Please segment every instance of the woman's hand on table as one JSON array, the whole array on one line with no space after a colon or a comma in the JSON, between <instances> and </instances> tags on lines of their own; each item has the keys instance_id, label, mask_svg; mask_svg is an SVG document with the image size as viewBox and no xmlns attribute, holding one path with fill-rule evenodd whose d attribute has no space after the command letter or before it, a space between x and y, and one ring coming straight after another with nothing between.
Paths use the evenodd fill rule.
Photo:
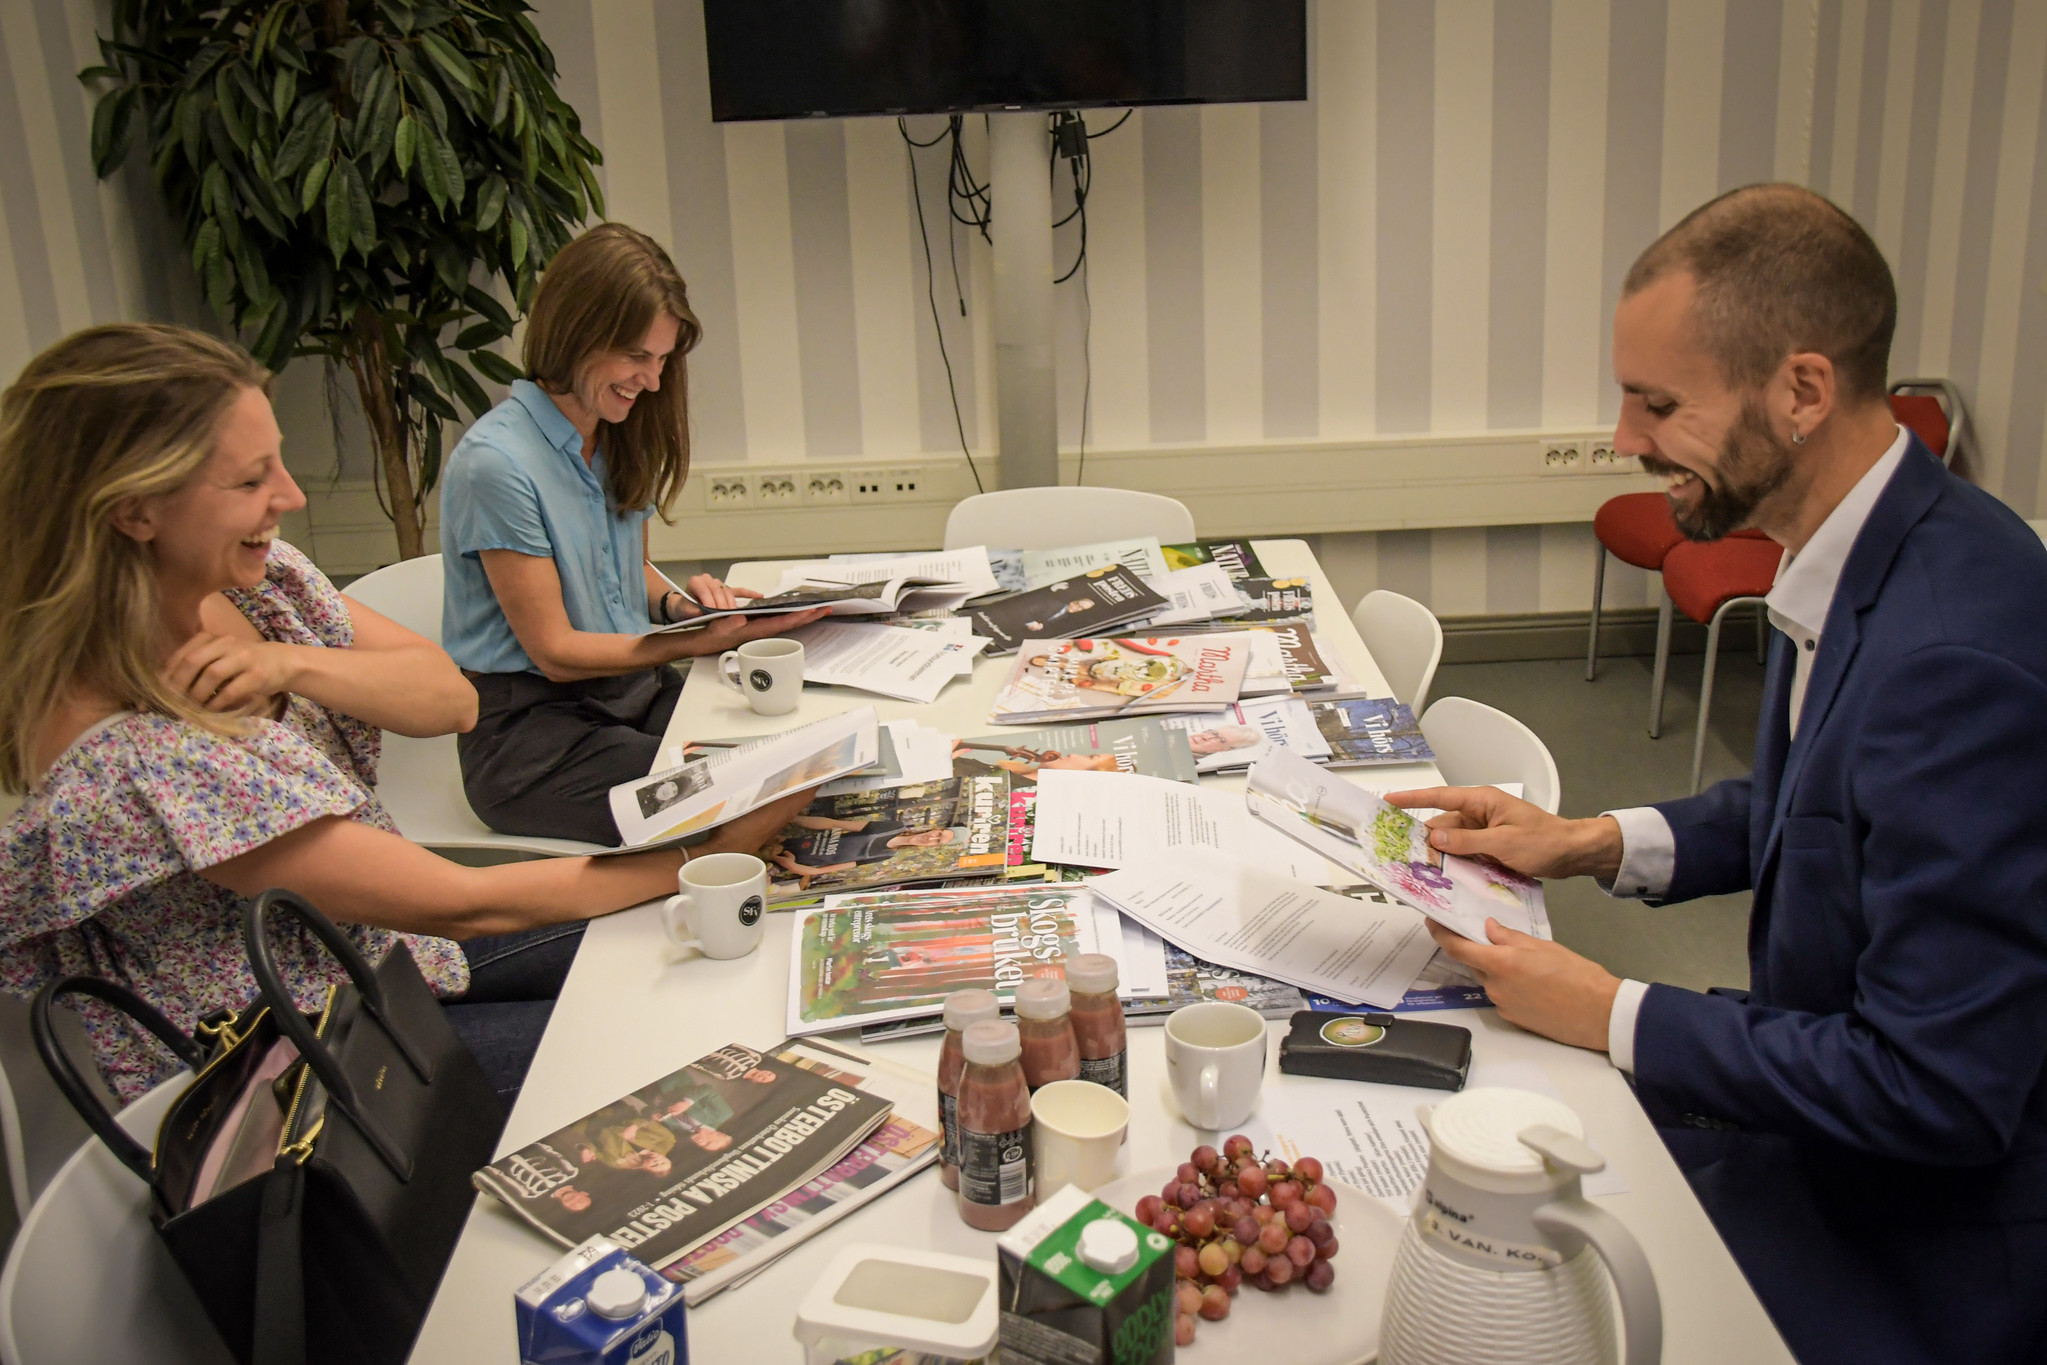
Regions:
<instances>
[{"instance_id":1,"label":"woman's hand on table","mask_svg":"<svg viewBox=\"0 0 2047 1365\"><path fill-rule=\"evenodd\" d=\"M1525 875L1542 879L1590 875L1610 883L1618 873L1623 850L1619 824L1607 815L1589 819L1565 819L1494 787L1444 787L1388 792L1387 803L1403 808L1436 808L1443 812L1427 821L1430 846L1449 855L1486 857Z\"/></svg>"},{"instance_id":2,"label":"woman's hand on table","mask_svg":"<svg viewBox=\"0 0 2047 1365\"><path fill-rule=\"evenodd\" d=\"M1485 928L1491 943L1478 944L1431 920L1427 928L1446 955L1473 971L1505 1020L1556 1041L1603 1052L1607 1049L1609 1020L1621 981L1602 967L1559 944L1510 929L1488 917Z\"/></svg>"}]
</instances>

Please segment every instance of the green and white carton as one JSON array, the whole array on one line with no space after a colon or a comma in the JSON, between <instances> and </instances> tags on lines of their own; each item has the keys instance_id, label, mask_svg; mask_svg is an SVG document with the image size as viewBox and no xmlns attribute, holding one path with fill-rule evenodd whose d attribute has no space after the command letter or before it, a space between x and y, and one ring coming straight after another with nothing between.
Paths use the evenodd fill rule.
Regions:
<instances>
[{"instance_id":1,"label":"green and white carton","mask_svg":"<svg viewBox=\"0 0 2047 1365\"><path fill-rule=\"evenodd\" d=\"M1174 1360L1173 1319L1174 1264L1172 1239L1123 1215L1071 1185L1063 1186L997 1240L1001 1298L1000 1353L1005 1365L1169 1365Z\"/></svg>"}]
</instances>

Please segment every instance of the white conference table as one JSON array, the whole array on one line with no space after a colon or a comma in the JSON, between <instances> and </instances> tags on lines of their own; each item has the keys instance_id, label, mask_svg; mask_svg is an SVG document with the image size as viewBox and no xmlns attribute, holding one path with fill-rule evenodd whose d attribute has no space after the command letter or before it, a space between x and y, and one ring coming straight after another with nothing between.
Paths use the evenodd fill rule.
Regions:
<instances>
[{"instance_id":1,"label":"white conference table","mask_svg":"<svg viewBox=\"0 0 2047 1365\"><path fill-rule=\"evenodd\" d=\"M732 962L704 959L667 941L655 902L592 922L501 1141L502 1156L729 1042L768 1046L783 1037L792 916L771 914L760 951ZM1792 1358L1624 1081L1601 1054L1559 1045L1503 1023L1491 1009L1429 1015L1473 1030L1475 1062L1535 1062L1584 1121L1590 1138L1628 1185L1627 1192L1598 1199L1636 1235L1653 1267L1663 1302L1665 1362L1788 1362ZM690 1356L695 1365L801 1360L791 1332L798 1300L840 1246L870 1240L990 1259L995 1237L966 1228L933 1170L928 1172L815 1237L748 1282L716 1296L689 1314ZM512 1294L561 1253L488 1197L479 1196L411 1358L420 1365L517 1360ZM1166 1088L1160 1028L1130 1030L1131 1127L1122 1169L1134 1171L1175 1163L1204 1138L1180 1118ZM871 704L884 720L908 715L961 737L987 734L991 699L1012 660L981 659L971 679L955 682L930 706L896 702L840 688L808 687L790 726ZM1298 539L1254 542L1269 573L1311 578L1322 646L1371 689L1384 694L1385 682L1306 544ZM691 671L668 740L757 732L760 721L708 665ZM1362 770L1376 789L1429 785L1441 780L1433 765ZM922 1070L936 1067L937 1037L893 1041L877 1051ZM731 573L734 584L768 590L780 576L779 564L741 564ZM1284 1020L1268 1027L1268 1085L1288 1085L1275 1060Z\"/></svg>"}]
</instances>

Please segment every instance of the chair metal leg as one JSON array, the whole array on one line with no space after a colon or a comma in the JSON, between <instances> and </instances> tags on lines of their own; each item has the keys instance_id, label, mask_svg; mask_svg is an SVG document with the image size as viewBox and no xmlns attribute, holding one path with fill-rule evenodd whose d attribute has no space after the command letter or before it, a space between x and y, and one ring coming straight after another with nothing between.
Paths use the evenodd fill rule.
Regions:
<instances>
[{"instance_id":1,"label":"chair metal leg","mask_svg":"<svg viewBox=\"0 0 2047 1365\"><path fill-rule=\"evenodd\" d=\"M1715 613L1709 625L1699 703L1698 721L1695 738L1690 790L1695 795L1699 790L1703 767L1703 755L1706 741L1721 629L1727 612L1734 602L1724 603Z\"/></svg>"},{"instance_id":2,"label":"chair metal leg","mask_svg":"<svg viewBox=\"0 0 2047 1365\"><path fill-rule=\"evenodd\" d=\"M1596 541L1595 566L1592 593L1590 637L1588 645L1586 672L1587 681L1594 681L1596 674L1597 649L1603 593L1603 584L1607 555L1605 547Z\"/></svg>"},{"instance_id":3,"label":"chair metal leg","mask_svg":"<svg viewBox=\"0 0 2047 1365\"><path fill-rule=\"evenodd\" d=\"M1651 710L1648 732L1652 739L1659 738L1673 624L1674 605L1667 592L1659 590L1662 596L1659 608L1657 638L1652 684Z\"/></svg>"}]
</instances>

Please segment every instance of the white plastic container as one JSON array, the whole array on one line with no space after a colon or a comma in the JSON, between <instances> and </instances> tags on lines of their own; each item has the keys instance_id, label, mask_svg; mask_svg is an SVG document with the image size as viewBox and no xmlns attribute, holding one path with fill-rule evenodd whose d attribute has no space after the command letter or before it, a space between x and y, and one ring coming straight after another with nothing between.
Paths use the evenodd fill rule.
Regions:
<instances>
[{"instance_id":1,"label":"white plastic container","mask_svg":"<svg viewBox=\"0 0 2047 1365\"><path fill-rule=\"evenodd\" d=\"M860 1243L845 1247L810 1289L798 1309L793 1335L804 1346L806 1365L830 1365L863 1352L893 1347L964 1365L983 1361L997 1346L999 1318L995 1268L992 1263L905 1247Z\"/></svg>"}]
</instances>

